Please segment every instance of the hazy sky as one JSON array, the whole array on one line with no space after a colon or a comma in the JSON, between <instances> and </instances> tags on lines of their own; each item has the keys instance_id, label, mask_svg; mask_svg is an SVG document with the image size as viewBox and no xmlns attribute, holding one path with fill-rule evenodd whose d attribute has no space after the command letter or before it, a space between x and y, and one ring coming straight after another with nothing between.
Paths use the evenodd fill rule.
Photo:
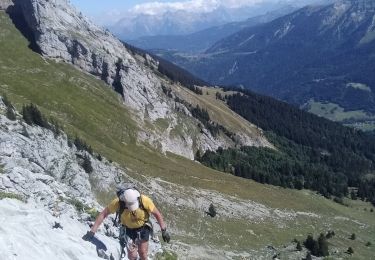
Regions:
<instances>
[{"instance_id":1,"label":"hazy sky","mask_svg":"<svg viewBox=\"0 0 375 260\"><path fill-rule=\"evenodd\" d=\"M70 0L78 9L88 15L93 16L98 14L116 9L118 9L118 11L124 11L129 9L135 6L135 5L147 3L151 2L155 2L157 1L143 0ZM180 0L159 0L156 2L178 2L182 0Z\"/></svg>"},{"instance_id":2,"label":"hazy sky","mask_svg":"<svg viewBox=\"0 0 375 260\"><path fill-rule=\"evenodd\" d=\"M246 5L251 5L263 2L270 2L291 1L289 0L156 0L158 1L152 0L70 0L79 10L86 14L90 16L97 16L98 14L116 11L119 12L123 12L130 9L133 11L139 12L145 10L155 10L163 8L182 9L188 9L203 8L205 9L216 6L239 7ZM300 0L292 0L297 2Z\"/></svg>"},{"instance_id":3,"label":"hazy sky","mask_svg":"<svg viewBox=\"0 0 375 260\"><path fill-rule=\"evenodd\" d=\"M70 0L72 4L98 24L102 25L106 24L108 25L119 20L121 18L139 14L158 15L168 11L184 10L189 12L204 13L209 12L219 7L232 8L240 8L244 6L251 6L266 2L270 3L287 2L287 1L296 3L301 2L308 2L319 1L317 0L156 0L158 1L152 0Z\"/></svg>"}]
</instances>

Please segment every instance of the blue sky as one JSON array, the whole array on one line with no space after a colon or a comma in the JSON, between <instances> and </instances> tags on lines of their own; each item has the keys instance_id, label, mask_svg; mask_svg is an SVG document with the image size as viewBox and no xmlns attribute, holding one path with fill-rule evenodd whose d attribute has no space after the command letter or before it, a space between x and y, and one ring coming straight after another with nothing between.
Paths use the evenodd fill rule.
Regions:
<instances>
[{"instance_id":1,"label":"blue sky","mask_svg":"<svg viewBox=\"0 0 375 260\"><path fill-rule=\"evenodd\" d=\"M123 11L128 9L138 4L140 4L150 2L154 2L156 1L148 0L70 0L72 4L76 6L79 10L86 14L91 16L99 14L103 12L116 9L119 11ZM158 2L175 2L180 1L182 0L158 0Z\"/></svg>"}]
</instances>

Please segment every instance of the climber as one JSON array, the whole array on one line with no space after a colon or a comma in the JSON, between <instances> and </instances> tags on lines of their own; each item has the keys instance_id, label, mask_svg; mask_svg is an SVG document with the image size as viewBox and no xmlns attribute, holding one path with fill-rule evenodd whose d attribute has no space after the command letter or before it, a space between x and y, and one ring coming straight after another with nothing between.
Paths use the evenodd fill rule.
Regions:
<instances>
[{"instance_id":1,"label":"climber","mask_svg":"<svg viewBox=\"0 0 375 260\"><path fill-rule=\"evenodd\" d=\"M164 242L170 243L170 236L166 228L166 225L160 212L156 207L150 198L142 194L135 188L119 188L117 191L117 196L98 216L90 231L82 237L84 240L91 241L100 225L109 214L118 213L119 219L123 229L120 229L120 244L122 244L122 251L125 246L127 249L127 255L129 260L137 259L138 254L141 260L146 260L148 253L148 243L152 226L149 221L150 213L155 217L161 229ZM123 241L121 233L125 233L125 238Z\"/></svg>"}]
</instances>

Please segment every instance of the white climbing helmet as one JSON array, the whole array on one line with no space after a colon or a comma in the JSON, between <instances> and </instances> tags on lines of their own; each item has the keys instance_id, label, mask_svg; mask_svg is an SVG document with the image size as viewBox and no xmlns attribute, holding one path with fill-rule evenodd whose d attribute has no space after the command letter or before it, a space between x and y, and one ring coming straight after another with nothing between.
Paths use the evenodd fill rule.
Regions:
<instances>
[{"instance_id":1,"label":"white climbing helmet","mask_svg":"<svg viewBox=\"0 0 375 260\"><path fill-rule=\"evenodd\" d=\"M139 203L138 198L140 197L140 193L137 190L133 189L127 189L126 191L125 189L123 196L124 196L124 200L126 204L126 205L130 211L134 211L139 208Z\"/></svg>"}]
</instances>

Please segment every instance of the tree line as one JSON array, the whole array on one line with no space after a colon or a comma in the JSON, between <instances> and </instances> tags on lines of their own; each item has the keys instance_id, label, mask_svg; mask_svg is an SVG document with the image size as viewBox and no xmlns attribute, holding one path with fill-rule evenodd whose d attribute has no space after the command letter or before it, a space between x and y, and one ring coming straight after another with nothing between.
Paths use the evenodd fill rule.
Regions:
<instances>
[{"instance_id":1,"label":"tree line","mask_svg":"<svg viewBox=\"0 0 375 260\"><path fill-rule=\"evenodd\" d=\"M305 188L317 191L327 197L334 196L340 197L348 194L348 187L358 187L358 197L370 200L375 204L375 179L367 176L373 176L375 165L375 138L358 130L342 126L342 125L303 111L283 102L247 91L242 91L233 95L225 95L225 100L231 109L249 121L263 129L268 139L274 144L276 149L249 147L243 147L239 149L220 149L215 152L208 152L197 159L207 166L243 177L253 179L258 182L299 189Z\"/></svg>"}]
</instances>

